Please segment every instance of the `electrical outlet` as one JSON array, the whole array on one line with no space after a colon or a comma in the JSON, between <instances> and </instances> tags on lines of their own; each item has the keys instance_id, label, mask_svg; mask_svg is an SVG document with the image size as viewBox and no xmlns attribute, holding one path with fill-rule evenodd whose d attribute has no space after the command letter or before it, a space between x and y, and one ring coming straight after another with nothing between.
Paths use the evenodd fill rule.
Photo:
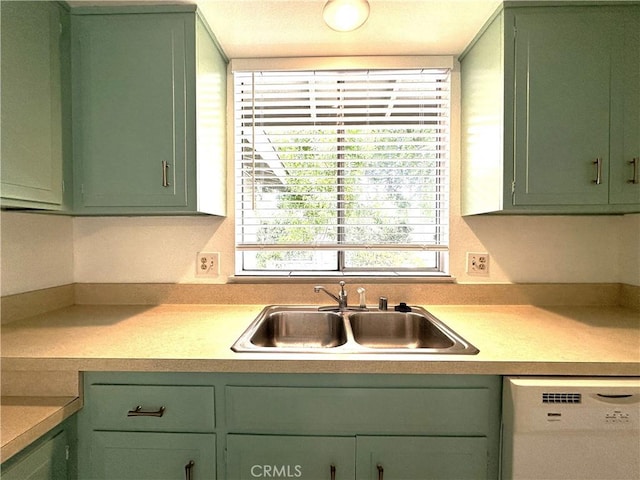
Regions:
<instances>
[{"instance_id":1,"label":"electrical outlet","mask_svg":"<svg viewBox=\"0 0 640 480\"><path fill-rule=\"evenodd\" d=\"M196 267L196 276L200 276L217 277L219 274L219 252L200 252L197 254Z\"/></svg>"},{"instance_id":2,"label":"electrical outlet","mask_svg":"<svg viewBox=\"0 0 640 480\"><path fill-rule=\"evenodd\" d=\"M473 275L489 275L489 253L481 253L467 252L467 273Z\"/></svg>"}]
</instances>

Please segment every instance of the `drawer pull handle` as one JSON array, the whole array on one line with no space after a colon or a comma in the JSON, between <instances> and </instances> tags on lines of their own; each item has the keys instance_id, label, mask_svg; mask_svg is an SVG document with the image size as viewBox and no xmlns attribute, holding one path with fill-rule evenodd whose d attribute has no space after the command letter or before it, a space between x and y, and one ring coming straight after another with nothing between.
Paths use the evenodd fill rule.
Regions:
<instances>
[{"instance_id":1,"label":"drawer pull handle","mask_svg":"<svg viewBox=\"0 0 640 480\"><path fill-rule=\"evenodd\" d=\"M630 161L628 163L633 166L633 171L632 178L628 180L627 179L627 183L632 184L636 184L640 183L640 181L638 177L638 164L640 161L640 157L635 157L637 158L634 158Z\"/></svg>"},{"instance_id":2,"label":"drawer pull handle","mask_svg":"<svg viewBox=\"0 0 640 480\"><path fill-rule=\"evenodd\" d=\"M161 163L162 163L162 186L165 187L169 187L170 185L169 181L168 180L168 175L169 163L163 160Z\"/></svg>"},{"instance_id":3,"label":"drawer pull handle","mask_svg":"<svg viewBox=\"0 0 640 480\"><path fill-rule=\"evenodd\" d=\"M192 476L193 470L194 465L195 467L195 463L192 459L188 464L185 465L185 480L193 480L194 477Z\"/></svg>"},{"instance_id":4,"label":"drawer pull handle","mask_svg":"<svg viewBox=\"0 0 640 480\"><path fill-rule=\"evenodd\" d=\"M382 466L383 465L377 464L378 478L378 480L383 480L384 470Z\"/></svg>"},{"instance_id":5,"label":"drawer pull handle","mask_svg":"<svg viewBox=\"0 0 640 480\"><path fill-rule=\"evenodd\" d=\"M597 158L596 160L592 162L596 167L596 178L591 182L599 186L602 182L602 158Z\"/></svg>"},{"instance_id":6,"label":"drawer pull handle","mask_svg":"<svg viewBox=\"0 0 640 480\"><path fill-rule=\"evenodd\" d=\"M127 416L132 417L138 416L149 417L162 417L165 411L165 407L161 406L158 410L154 411L147 411L142 409L142 406L138 406L133 410L128 411Z\"/></svg>"},{"instance_id":7,"label":"drawer pull handle","mask_svg":"<svg viewBox=\"0 0 640 480\"><path fill-rule=\"evenodd\" d=\"M330 478L331 480L335 480L336 476L336 469L335 465L332 464L330 467Z\"/></svg>"}]
</instances>

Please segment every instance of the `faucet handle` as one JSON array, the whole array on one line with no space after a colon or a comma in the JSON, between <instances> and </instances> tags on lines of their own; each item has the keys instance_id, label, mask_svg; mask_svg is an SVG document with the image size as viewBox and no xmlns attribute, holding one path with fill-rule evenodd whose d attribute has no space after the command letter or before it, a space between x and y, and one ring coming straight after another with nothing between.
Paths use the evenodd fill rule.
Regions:
<instances>
[{"instance_id":1,"label":"faucet handle","mask_svg":"<svg viewBox=\"0 0 640 480\"><path fill-rule=\"evenodd\" d=\"M380 297L379 298L379 304L378 309L382 311L386 311L388 308L388 301L387 297L382 296Z\"/></svg>"},{"instance_id":2,"label":"faucet handle","mask_svg":"<svg viewBox=\"0 0 640 480\"><path fill-rule=\"evenodd\" d=\"M366 290L364 287L360 287L356 290L359 295L359 308L364 309L366 309Z\"/></svg>"}]
</instances>

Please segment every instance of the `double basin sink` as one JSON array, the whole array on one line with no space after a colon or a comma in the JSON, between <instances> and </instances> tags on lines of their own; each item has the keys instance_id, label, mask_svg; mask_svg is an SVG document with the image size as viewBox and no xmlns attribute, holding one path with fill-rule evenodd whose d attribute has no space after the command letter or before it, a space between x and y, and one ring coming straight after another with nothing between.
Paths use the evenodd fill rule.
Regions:
<instances>
[{"instance_id":1,"label":"double basin sink","mask_svg":"<svg viewBox=\"0 0 640 480\"><path fill-rule=\"evenodd\" d=\"M411 353L434 354L476 354L479 350L469 343L428 312L420 307L411 307L410 312L372 309L363 310L327 311L322 308L307 306L267 306L231 347L235 352L310 353Z\"/></svg>"}]
</instances>

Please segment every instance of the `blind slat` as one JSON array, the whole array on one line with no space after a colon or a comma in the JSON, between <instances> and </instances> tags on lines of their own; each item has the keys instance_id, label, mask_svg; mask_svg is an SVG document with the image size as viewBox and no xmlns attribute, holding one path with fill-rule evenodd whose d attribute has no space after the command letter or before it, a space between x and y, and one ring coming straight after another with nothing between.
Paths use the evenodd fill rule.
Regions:
<instances>
[{"instance_id":1,"label":"blind slat","mask_svg":"<svg viewBox=\"0 0 640 480\"><path fill-rule=\"evenodd\" d=\"M417 69L413 70L257 72L235 72L236 232L238 251L377 250L446 251L448 247L449 117L449 71L445 69Z\"/></svg>"}]
</instances>

